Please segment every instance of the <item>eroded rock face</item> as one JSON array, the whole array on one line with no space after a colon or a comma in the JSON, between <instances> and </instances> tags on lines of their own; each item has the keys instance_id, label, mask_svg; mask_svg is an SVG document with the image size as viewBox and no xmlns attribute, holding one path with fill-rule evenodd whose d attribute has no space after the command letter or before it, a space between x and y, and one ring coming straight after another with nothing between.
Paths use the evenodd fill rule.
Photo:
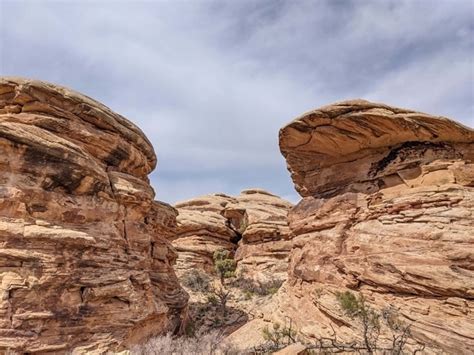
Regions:
<instances>
[{"instance_id":1,"label":"eroded rock face","mask_svg":"<svg viewBox=\"0 0 474 355\"><path fill-rule=\"evenodd\" d=\"M213 269L212 257L215 250L225 249L235 253L235 258L238 262L238 270L244 268L248 277L264 278L269 274L286 280L290 244L288 236L289 231L287 219L287 214L292 205L288 202L263 190L253 189L242 191L240 195L233 197L221 194L207 195L174 205L179 212L178 221L178 231L176 237L172 237L172 242L178 253L177 270L181 273L196 267L211 273Z\"/></svg>"},{"instance_id":2,"label":"eroded rock face","mask_svg":"<svg viewBox=\"0 0 474 355\"><path fill-rule=\"evenodd\" d=\"M226 205L235 200L231 197L223 194L216 194L203 196L176 204L175 207L179 213L177 220L178 224L177 233L170 239L178 254L176 269L178 273L183 273L192 269L197 268L207 272L212 272L213 268L213 253L217 250L223 249L231 251L235 250L239 237L236 232L231 227L229 222L222 214Z\"/></svg>"},{"instance_id":3,"label":"eroded rock face","mask_svg":"<svg viewBox=\"0 0 474 355\"><path fill-rule=\"evenodd\" d=\"M298 118L280 131L280 146L297 189L305 198L288 213L293 245L289 270L289 281L279 292L279 308L282 315L289 315L307 337L331 336L333 327L342 338L353 339L358 333L350 319L342 313L335 296L336 292L347 290L362 292L373 307L380 310L390 306L396 308L401 320L412 325L412 334L420 341L453 353L468 353L474 346L474 190L474 131L448 119L363 101L349 101L321 108Z\"/></svg>"},{"instance_id":4,"label":"eroded rock face","mask_svg":"<svg viewBox=\"0 0 474 355\"><path fill-rule=\"evenodd\" d=\"M373 193L383 186L399 185L403 182L404 176L399 176L400 171L406 172L409 167L420 167L436 159L458 159L462 162L472 149L473 134L471 129L445 118L369 102L361 100L354 100L331 105L309 112L293 121L280 131L280 149L286 160L297 190L303 196L329 196L349 192ZM411 174L420 175L420 171L410 171Z\"/></svg>"},{"instance_id":5,"label":"eroded rock face","mask_svg":"<svg viewBox=\"0 0 474 355\"><path fill-rule=\"evenodd\" d=\"M124 118L94 100L67 89L42 82L13 78L0 79L0 350L9 348L22 352L64 352L72 350L79 352L122 348L155 334L178 328L186 311L187 295L180 287L172 267L177 255L166 239L175 232L177 211L169 205L154 201L154 193L146 177L156 165L156 158L151 145L140 130Z\"/></svg>"},{"instance_id":6,"label":"eroded rock face","mask_svg":"<svg viewBox=\"0 0 474 355\"><path fill-rule=\"evenodd\" d=\"M249 278L260 281L275 280L286 280L288 268L288 258L291 245L289 238L289 232L287 216L289 211L293 205L286 200L262 190L253 189L242 191L240 195L236 197L237 202L227 206L224 215L230 217L235 214L236 210L245 210L245 216L243 224L246 228L242 229L242 239L236 252L235 258L238 262L237 273L241 272Z\"/></svg>"}]
</instances>

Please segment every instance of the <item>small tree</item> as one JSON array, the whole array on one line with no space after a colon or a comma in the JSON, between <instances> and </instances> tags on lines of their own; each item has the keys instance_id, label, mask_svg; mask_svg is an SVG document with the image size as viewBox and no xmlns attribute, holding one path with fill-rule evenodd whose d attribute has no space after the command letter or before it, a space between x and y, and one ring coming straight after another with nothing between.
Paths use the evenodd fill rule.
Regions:
<instances>
[{"instance_id":1,"label":"small tree","mask_svg":"<svg viewBox=\"0 0 474 355\"><path fill-rule=\"evenodd\" d=\"M224 287L220 287L213 290L213 294L217 297L219 306L221 313L222 316L225 317L227 313L227 309L226 305L230 295L230 291L223 288Z\"/></svg>"},{"instance_id":2,"label":"small tree","mask_svg":"<svg viewBox=\"0 0 474 355\"><path fill-rule=\"evenodd\" d=\"M317 349L332 349L349 352L363 350L370 354L374 354L377 350L395 355L399 355L404 353L408 340L412 339L410 329L411 325L406 325L399 321L397 311L391 308L382 310L380 314L368 305L363 295L356 296L352 293L348 291L342 293L337 293L336 295L342 310L352 318L359 320L362 331L363 344L359 345L357 342L347 343L340 343L333 328L333 338L319 338ZM392 333L392 345L378 348L378 341L381 329L381 317ZM425 345L416 341L417 347L413 352L415 354L424 350Z\"/></svg>"},{"instance_id":3,"label":"small tree","mask_svg":"<svg viewBox=\"0 0 474 355\"><path fill-rule=\"evenodd\" d=\"M220 284L219 287L213 287L212 294L218 299L221 312L222 316L225 317L227 312L226 304L230 296L230 291L225 288L225 279L235 276L236 263L231 256L230 252L226 250L216 250L213 255L214 266L215 270L219 277Z\"/></svg>"},{"instance_id":4,"label":"small tree","mask_svg":"<svg viewBox=\"0 0 474 355\"><path fill-rule=\"evenodd\" d=\"M214 266L215 270L219 277L221 285L224 286L225 280L226 279L234 276L236 268L236 261L231 257L231 253L227 250L216 250L213 255Z\"/></svg>"}]
</instances>

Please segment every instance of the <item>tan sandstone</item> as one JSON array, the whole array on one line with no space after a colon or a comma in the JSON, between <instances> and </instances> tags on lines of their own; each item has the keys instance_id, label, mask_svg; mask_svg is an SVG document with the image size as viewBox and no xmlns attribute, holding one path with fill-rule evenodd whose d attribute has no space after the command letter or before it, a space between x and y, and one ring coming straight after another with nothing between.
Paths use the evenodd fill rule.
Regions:
<instances>
[{"instance_id":1,"label":"tan sandstone","mask_svg":"<svg viewBox=\"0 0 474 355\"><path fill-rule=\"evenodd\" d=\"M147 176L155 167L156 159L152 146L141 131L129 121L94 100L65 88L42 82L15 78L2 78L0 85L0 353L7 349L31 353L63 352L72 351L80 353L124 348L154 334L178 330L186 314L187 296L179 285L172 266L177 255L167 239L175 231L177 211L169 205L155 201Z\"/></svg>"},{"instance_id":2,"label":"tan sandstone","mask_svg":"<svg viewBox=\"0 0 474 355\"><path fill-rule=\"evenodd\" d=\"M474 130L445 118L360 100L354 100L323 107L301 116L280 130L280 146L297 189L304 198L288 213L292 242L288 282L278 292L277 318L291 317L294 323L308 339L332 335L332 327L342 339L355 339L360 333L352 322L341 310L335 296L337 292L348 290L363 293L371 306L380 311L389 307L398 311L401 321L410 325L414 338L428 345L426 352L435 352L437 348L449 353L468 354L474 346Z\"/></svg>"},{"instance_id":3,"label":"tan sandstone","mask_svg":"<svg viewBox=\"0 0 474 355\"><path fill-rule=\"evenodd\" d=\"M228 250L235 254L235 258L238 263L238 272L243 271L247 277L258 279L264 279L270 276L274 278L286 279L288 262L288 255L290 248L287 214L292 204L268 192L258 189L243 190L240 195L233 197L222 194L208 195L192 199L175 205L179 212L178 219L178 231L171 241L178 252L177 271L181 273L196 267L208 272L212 272L213 268L212 258L214 251L221 249Z\"/></svg>"}]
</instances>

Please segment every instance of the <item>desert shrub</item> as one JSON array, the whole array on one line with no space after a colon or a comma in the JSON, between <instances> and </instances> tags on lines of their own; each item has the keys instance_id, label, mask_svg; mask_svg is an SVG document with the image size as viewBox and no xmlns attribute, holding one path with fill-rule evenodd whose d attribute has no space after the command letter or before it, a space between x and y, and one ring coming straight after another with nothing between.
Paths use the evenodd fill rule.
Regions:
<instances>
[{"instance_id":1,"label":"desert shrub","mask_svg":"<svg viewBox=\"0 0 474 355\"><path fill-rule=\"evenodd\" d=\"M223 335L219 332L213 332L196 338L190 337L174 337L170 334L153 338L148 341L144 344L138 346L134 346L130 351L131 355L205 355L231 355L238 354L238 352L225 342Z\"/></svg>"},{"instance_id":2,"label":"desert shrub","mask_svg":"<svg viewBox=\"0 0 474 355\"><path fill-rule=\"evenodd\" d=\"M411 337L410 325L405 324L399 319L397 310L391 308L387 308L379 312L368 305L363 295L356 296L352 293L348 291L341 293L337 293L336 296L342 310L348 315L357 321L361 330L361 334L363 343L359 345L357 342L346 344L338 342L335 332L332 338L319 339L319 348L323 350L324 339L327 345L329 339L329 347L324 347L326 349L333 347L341 351L356 350L363 350L370 354L382 351L390 354L399 355L406 352L406 346L410 339L416 347L413 353L421 352L426 348L424 344L417 341ZM378 342L381 329L381 321L382 319L392 335L391 344L380 346Z\"/></svg>"},{"instance_id":3,"label":"desert shrub","mask_svg":"<svg viewBox=\"0 0 474 355\"><path fill-rule=\"evenodd\" d=\"M219 301L215 294L211 293L212 294L208 294L206 298L207 299L207 303L209 303L213 305L215 305L219 304Z\"/></svg>"},{"instance_id":4,"label":"desert shrub","mask_svg":"<svg viewBox=\"0 0 474 355\"><path fill-rule=\"evenodd\" d=\"M244 292L244 299L246 300L250 300L254 295L254 293L250 291L246 290L242 291Z\"/></svg>"},{"instance_id":5,"label":"desert shrub","mask_svg":"<svg viewBox=\"0 0 474 355\"><path fill-rule=\"evenodd\" d=\"M227 301L231 298L231 294L230 291L221 286L222 287L217 287L213 288L211 296L218 302L215 302L219 305L221 312L221 316L225 317L227 313ZM209 296L208 299L209 301Z\"/></svg>"},{"instance_id":6,"label":"desert shrub","mask_svg":"<svg viewBox=\"0 0 474 355\"><path fill-rule=\"evenodd\" d=\"M275 294L279 289L282 286L283 282L284 281L280 280L273 279L261 285L262 290L268 294Z\"/></svg>"},{"instance_id":7,"label":"desert shrub","mask_svg":"<svg viewBox=\"0 0 474 355\"><path fill-rule=\"evenodd\" d=\"M362 294L357 297L352 293L346 290L344 293L337 293L336 296L343 311L351 317L353 318L357 318L361 324L362 328L362 334L364 345L369 353L373 353L376 349L381 327L379 322L380 316L376 311L366 304L365 299Z\"/></svg>"},{"instance_id":8,"label":"desert shrub","mask_svg":"<svg viewBox=\"0 0 474 355\"><path fill-rule=\"evenodd\" d=\"M285 326L281 327L280 323L273 323L271 328L265 326L262 330L262 336L266 341L267 343L263 345L261 350L265 349L269 351L279 349L283 347L292 343L296 342L296 338L297 332L292 329L290 323L289 327Z\"/></svg>"},{"instance_id":9,"label":"desert shrub","mask_svg":"<svg viewBox=\"0 0 474 355\"><path fill-rule=\"evenodd\" d=\"M336 296L339 303L343 311L347 314L352 317L356 315L360 311L361 307L362 306L360 302L354 294L348 291L346 291L342 293L340 292L336 293Z\"/></svg>"},{"instance_id":10,"label":"desert shrub","mask_svg":"<svg viewBox=\"0 0 474 355\"><path fill-rule=\"evenodd\" d=\"M283 283L283 280L272 279L264 282L251 280L251 279L240 277L233 282L232 285L242 290L246 298L250 298L254 295L265 296L276 293Z\"/></svg>"},{"instance_id":11,"label":"desert shrub","mask_svg":"<svg viewBox=\"0 0 474 355\"><path fill-rule=\"evenodd\" d=\"M181 276L180 280L182 285L186 287L195 292L208 292L210 288L210 277L206 273L202 271L197 269L193 269L188 271Z\"/></svg>"}]
</instances>

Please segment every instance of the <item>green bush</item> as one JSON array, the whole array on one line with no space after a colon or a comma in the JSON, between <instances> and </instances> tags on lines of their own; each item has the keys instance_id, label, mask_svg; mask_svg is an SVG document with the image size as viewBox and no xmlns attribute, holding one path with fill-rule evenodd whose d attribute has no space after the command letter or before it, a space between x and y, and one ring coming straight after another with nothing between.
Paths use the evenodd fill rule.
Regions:
<instances>
[{"instance_id":1,"label":"green bush","mask_svg":"<svg viewBox=\"0 0 474 355\"><path fill-rule=\"evenodd\" d=\"M235 271L237 264L235 260L232 257L231 253L227 250L216 250L213 255L214 266L215 270L218 275L222 285L224 285L224 279L232 277L235 275Z\"/></svg>"},{"instance_id":2,"label":"green bush","mask_svg":"<svg viewBox=\"0 0 474 355\"><path fill-rule=\"evenodd\" d=\"M250 300L254 295L254 293L250 291L246 290L244 290L244 299L246 300Z\"/></svg>"},{"instance_id":3,"label":"green bush","mask_svg":"<svg viewBox=\"0 0 474 355\"><path fill-rule=\"evenodd\" d=\"M345 311L348 315L353 317L354 316L360 312L361 308L361 303L356 297L354 294L348 291L346 291L342 293L340 292L336 293L336 296L338 300L343 311Z\"/></svg>"},{"instance_id":4,"label":"green bush","mask_svg":"<svg viewBox=\"0 0 474 355\"><path fill-rule=\"evenodd\" d=\"M207 297L207 302L213 305L215 305L219 304L219 300L218 299L214 294L208 294Z\"/></svg>"}]
</instances>

